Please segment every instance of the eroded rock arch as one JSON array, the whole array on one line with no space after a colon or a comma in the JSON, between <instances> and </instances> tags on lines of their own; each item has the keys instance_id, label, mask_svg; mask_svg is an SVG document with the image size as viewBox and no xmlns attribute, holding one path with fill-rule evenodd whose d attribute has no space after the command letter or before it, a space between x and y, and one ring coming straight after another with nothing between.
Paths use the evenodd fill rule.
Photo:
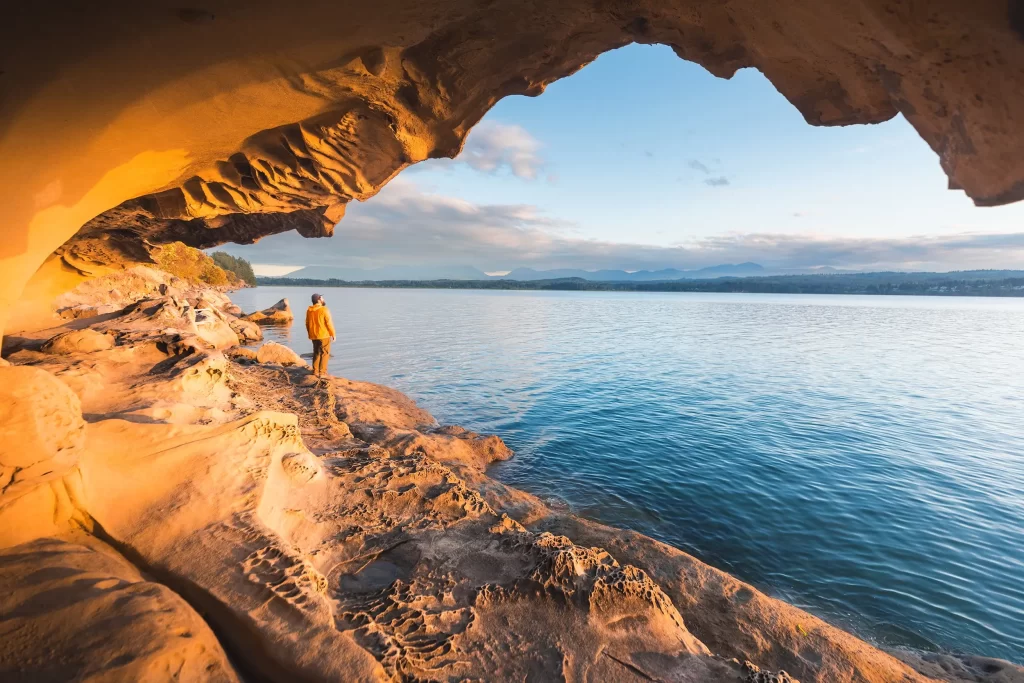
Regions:
<instances>
[{"instance_id":1,"label":"eroded rock arch","mask_svg":"<svg viewBox=\"0 0 1024 683\"><path fill-rule=\"evenodd\" d=\"M32 273L62 244L76 236L62 261L37 278L26 305L8 327L32 324L22 314L59 289L68 263L80 268L140 243L179 240L201 248L229 241L244 242L291 229L311 237L330 235L347 202L367 198L410 163L458 153L469 130L499 98L512 94L539 95L548 83L573 73L603 52L632 42L664 44L718 76L728 77L741 67L756 67L815 125L877 123L902 113L936 152L953 188L962 189L982 206L1024 199L1024 137L1019 133L1024 103L1024 13L1018 0L914 0L703 0L427 1L240 3L221 0L186 9L166 3L111 2L102 6L20 7L0 31L0 186L5 188L0 315L6 319Z\"/></svg>"}]
</instances>

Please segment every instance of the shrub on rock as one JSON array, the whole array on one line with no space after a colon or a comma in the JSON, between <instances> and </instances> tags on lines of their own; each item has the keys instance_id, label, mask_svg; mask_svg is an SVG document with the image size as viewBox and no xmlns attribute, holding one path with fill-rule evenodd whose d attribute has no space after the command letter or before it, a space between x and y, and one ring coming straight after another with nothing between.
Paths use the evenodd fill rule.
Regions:
<instances>
[{"instance_id":1,"label":"shrub on rock","mask_svg":"<svg viewBox=\"0 0 1024 683\"><path fill-rule=\"evenodd\" d=\"M236 286L245 284L235 273L222 269L215 261L200 250L190 247L180 242L174 242L154 249L152 256L161 270L194 284L202 284L216 286Z\"/></svg>"}]
</instances>

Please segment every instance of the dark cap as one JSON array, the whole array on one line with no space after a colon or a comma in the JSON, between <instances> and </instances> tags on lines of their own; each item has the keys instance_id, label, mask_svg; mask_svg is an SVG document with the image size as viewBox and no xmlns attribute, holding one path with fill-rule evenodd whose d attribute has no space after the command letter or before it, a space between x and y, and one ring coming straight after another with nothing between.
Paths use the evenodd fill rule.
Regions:
<instances>
[{"instance_id":1,"label":"dark cap","mask_svg":"<svg viewBox=\"0 0 1024 683\"><path fill-rule=\"evenodd\" d=\"M311 298L312 303L315 304L322 298L320 294L318 293L314 293Z\"/></svg>"}]
</instances>

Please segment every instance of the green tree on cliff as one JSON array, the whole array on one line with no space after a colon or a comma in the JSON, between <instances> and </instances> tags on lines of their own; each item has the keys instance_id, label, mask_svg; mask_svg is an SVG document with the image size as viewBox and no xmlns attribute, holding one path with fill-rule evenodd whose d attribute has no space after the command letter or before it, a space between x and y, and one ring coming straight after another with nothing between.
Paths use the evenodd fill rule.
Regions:
<instances>
[{"instance_id":1,"label":"green tree on cliff","mask_svg":"<svg viewBox=\"0 0 1024 683\"><path fill-rule=\"evenodd\" d=\"M240 257L236 257L226 253L217 251L219 252L213 252L210 256L217 265L224 269L232 272L242 279L245 283L251 286L256 286L256 277L250 263L246 260Z\"/></svg>"}]
</instances>

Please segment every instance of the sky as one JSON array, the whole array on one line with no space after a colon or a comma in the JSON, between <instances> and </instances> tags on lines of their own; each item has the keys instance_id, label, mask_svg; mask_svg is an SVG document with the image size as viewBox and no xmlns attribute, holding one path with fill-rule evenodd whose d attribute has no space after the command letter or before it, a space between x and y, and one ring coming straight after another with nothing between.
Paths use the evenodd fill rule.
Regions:
<instances>
[{"instance_id":1,"label":"sky","mask_svg":"<svg viewBox=\"0 0 1024 683\"><path fill-rule=\"evenodd\" d=\"M308 240L291 233L266 238L256 245L223 248L252 262L258 274L277 275L308 264L370 268L400 265L469 265L497 274L518 267L640 270L671 267L687 269L752 260L769 268L833 267L861 270L950 270L976 268L1024 268L1024 204L978 209L962 192L949 190L937 157L901 116L880 125L812 128L757 70L745 69L729 80L715 78L699 66L679 59L667 47L634 45L603 55L575 75L552 84L537 98L515 96L502 99L472 131L462 154L455 160L432 160L410 167L366 203L353 202L330 240Z\"/></svg>"}]
</instances>

